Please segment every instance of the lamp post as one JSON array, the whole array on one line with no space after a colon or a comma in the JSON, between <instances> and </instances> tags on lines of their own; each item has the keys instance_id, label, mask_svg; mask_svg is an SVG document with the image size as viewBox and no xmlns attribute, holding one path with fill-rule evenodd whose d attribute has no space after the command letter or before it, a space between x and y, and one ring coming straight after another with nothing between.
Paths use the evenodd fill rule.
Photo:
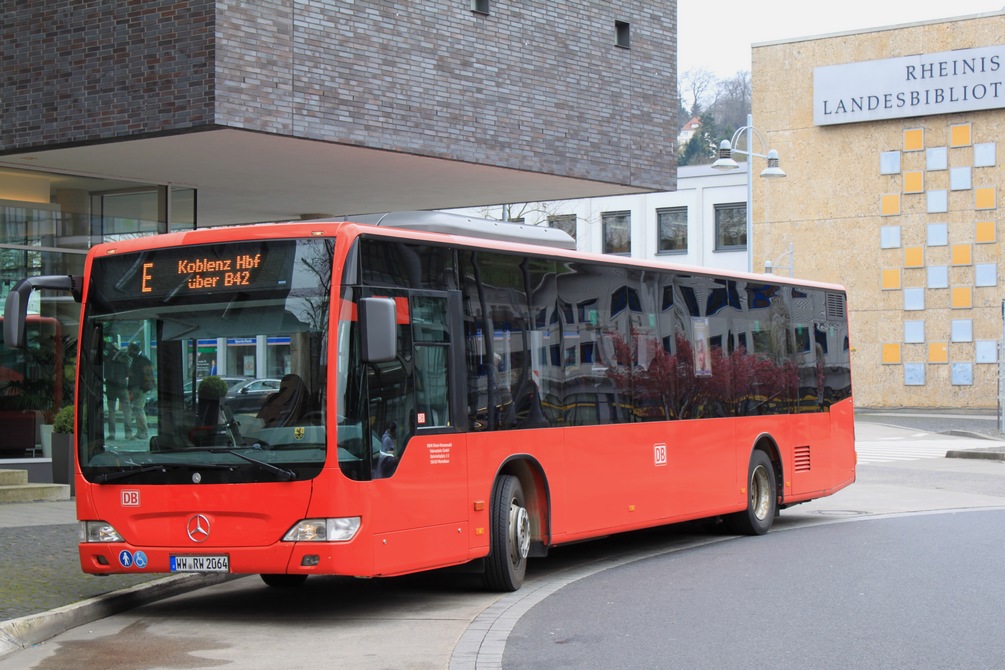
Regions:
<instances>
[{"instance_id":1,"label":"lamp post","mask_svg":"<svg viewBox=\"0 0 1005 670\"><path fill-rule=\"evenodd\" d=\"M793 244L791 241L788 246L788 250L773 261L769 259L765 261L764 268L764 272L767 274L772 274L775 267L778 267L781 259L788 257L788 277L794 277L794 253Z\"/></svg>"},{"instance_id":2,"label":"lamp post","mask_svg":"<svg viewBox=\"0 0 1005 670\"><path fill-rule=\"evenodd\" d=\"M785 172L779 167L779 157L777 151L767 148L767 138L752 125L752 114L747 114L747 124L737 129L730 140L723 140L720 144L718 159L712 164L712 168L725 171L738 169L738 165L731 155L735 153L747 156L746 240L747 244L747 272L753 272L752 208L753 197L752 180L753 173L752 166L752 157L766 158L768 165L759 175L765 178L782 178L786 176ZM755 134L768 152L762 155L753 151L753 138ZM747 147L746 151L734 148L742 133L746 133L747 141Z\"/></svg>"}]
</instances>

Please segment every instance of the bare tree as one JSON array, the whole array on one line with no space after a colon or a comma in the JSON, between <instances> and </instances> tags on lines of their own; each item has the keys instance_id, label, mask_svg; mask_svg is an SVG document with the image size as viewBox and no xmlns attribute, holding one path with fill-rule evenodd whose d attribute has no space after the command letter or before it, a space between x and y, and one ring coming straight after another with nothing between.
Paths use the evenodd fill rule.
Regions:
<instances>
[{"instance_id":1,"label":"bare tree","mask_svg":"<svg viewBox=\"0 0 1005 670\"><path fill-rule=\"evenodd\" d=\"M714 100L709 107L717 127L730 132L735 129L745 125L747 115L751 108L751 82L750 73L746 71L739 71L731 79L721 80L716 83Z\"/></svg>"},{"instance_id":2,"label":"bare tree","mask_svg":"<svg viewBox=\"0 0 1005 670\"><path fill-rule=\"evenodd\" d=\"M491 206L484 206L477 209L480 218L491 220L506 221L524 223L528 225L540 225L547 226L549 218L569 213L568 208L568 201L559 200L559 201L517 203L509 203Z\"/></svg>"},{"instance_id":3,"label":"bare tree","mask_svg":"<svg viewBox=\"0 0 1005 670\"><path fill-rule=\"evenodd\" d=\"M690 116L700 116L705 108L706 99L716 84L716 76L710 71L699 67L699 69L689 70L681 74L678 89L680 93L681 105L685 106L690 103Z\"/></svg>"}]
</instances>

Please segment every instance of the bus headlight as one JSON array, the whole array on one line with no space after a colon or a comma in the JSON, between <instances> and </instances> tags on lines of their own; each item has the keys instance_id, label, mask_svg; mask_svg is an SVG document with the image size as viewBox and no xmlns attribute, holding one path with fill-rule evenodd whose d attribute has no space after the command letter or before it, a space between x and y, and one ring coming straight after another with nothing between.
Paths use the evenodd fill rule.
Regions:
<instances>
[{"instance_id":1,"label":"bus headlight","mask_svg":"<svg viewBox=\"0 0 1005 670\"><path fill-rule=\"evenodd\" d=\"M282 541L291 542L325 541L334 542L345 542L351 540L359 529L361 522L361 517L347 517L343 518L311 519L302 520L289 530Z\"/></svg>"},{"instance_id":2,"label":"bus headlight","mask_svg":"<svg viewBox=\"0 0 1005 670\"><path fill-rule=\"evenodd\" d=\"M124 542L123 538L113 526L103 521L80 521L79 528L79 539L81 543L99 543Z\"/></svg>"}]
</instances>

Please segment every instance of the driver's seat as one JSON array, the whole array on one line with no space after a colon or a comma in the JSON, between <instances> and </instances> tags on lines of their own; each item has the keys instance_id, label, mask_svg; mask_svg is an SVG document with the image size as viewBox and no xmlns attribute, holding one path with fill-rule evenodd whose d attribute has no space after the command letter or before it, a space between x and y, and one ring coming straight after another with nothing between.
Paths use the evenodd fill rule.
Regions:
<instances>
[{"instance_id":1,"label":"driver's seat","mask_svg":"<svg viewBox=\"0 0 1005 670\"><path fill-rule=\"evenodd\" d=\"M288 374L282 378L279 389L276 393L270 394L256 416L262 420L265 427L273 427L290 426L299 422L305 413L308 403L308 389L302 379L297 374Z\"/></svg>"}]
</instances>

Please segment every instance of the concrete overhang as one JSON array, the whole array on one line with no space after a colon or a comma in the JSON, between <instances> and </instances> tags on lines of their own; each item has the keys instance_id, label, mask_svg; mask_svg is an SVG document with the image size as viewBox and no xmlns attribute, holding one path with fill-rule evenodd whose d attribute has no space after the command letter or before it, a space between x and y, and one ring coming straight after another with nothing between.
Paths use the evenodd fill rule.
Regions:
<instances>
[{"instance_id":1,"label":"concrete overhang","mask_svg":"<svg viewBox=\"0 0 1005 670\"><path fill-rule=\"evenodd\" d=\"M516 202L530 202L647 192L642 188L471 163L227 128L0 155L0 166L186 187L198 188L198 219L200 227L267 221L293 220L305 215L349 215L400 210L442 209ZM73 188L72 180L62 180L66 188Z\"/></svg>"}]
</instances>

